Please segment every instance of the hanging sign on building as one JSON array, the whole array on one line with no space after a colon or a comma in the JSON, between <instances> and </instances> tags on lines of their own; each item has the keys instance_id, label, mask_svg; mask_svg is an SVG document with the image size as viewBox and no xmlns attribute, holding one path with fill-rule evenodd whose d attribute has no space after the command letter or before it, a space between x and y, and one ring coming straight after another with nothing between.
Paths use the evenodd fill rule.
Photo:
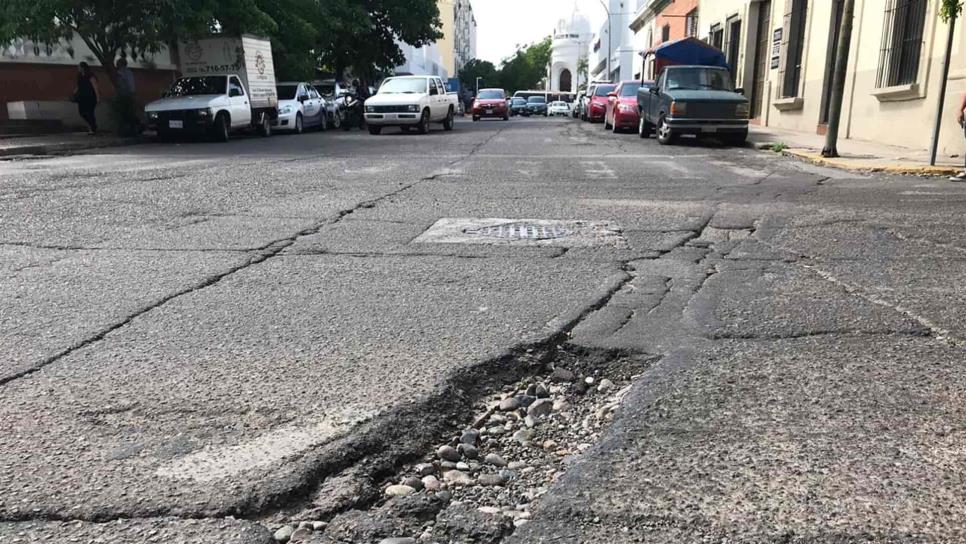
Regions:
<instances>
[{"instance_id":1,"label":"hanging sign on building","mask_svg":"<svg viewBox=\"0 0 966 544\"><path fill-rule=\"evenodd\" d=\"M783 34L783 28L775 28L773 35L773 41L771 59L771 69L777 69L780 65L780 60L781 46Z\"/></svg>"}]
</instances>

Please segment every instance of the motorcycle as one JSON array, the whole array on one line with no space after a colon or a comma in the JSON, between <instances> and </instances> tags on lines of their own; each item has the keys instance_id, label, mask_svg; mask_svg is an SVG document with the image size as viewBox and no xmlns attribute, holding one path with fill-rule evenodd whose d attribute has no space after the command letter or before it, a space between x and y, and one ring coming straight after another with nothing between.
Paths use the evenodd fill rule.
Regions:
<instances>
[{"instance_id":1,"label":"motorcycle","mask_svg":"<svg viewBox=\"0 0 966 544\"><path fill-rule=\"evenodd\" d=\"M364 100L353 94L347 93L342 96L343 103L340 109L342 118L341 123L341 128L346 131L351 130L354 126L362 130L366 128L364 110Z\"/></svg>"}]
</instances>

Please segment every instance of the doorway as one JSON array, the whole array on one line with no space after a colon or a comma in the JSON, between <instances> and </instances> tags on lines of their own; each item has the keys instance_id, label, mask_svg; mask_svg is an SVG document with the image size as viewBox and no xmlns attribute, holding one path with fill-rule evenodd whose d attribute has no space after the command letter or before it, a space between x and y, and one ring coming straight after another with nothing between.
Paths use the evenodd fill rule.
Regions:
<instances>
[{"instance_id":1,"label":"doorway","mask_svg":"<svg viewBox=\"0 0 966 544\"><path fill-rule=\"evenodd\" d=\"M750 101L751 109L750 114L751 118L761 118L765 101L765 83L767 79L769 68L770 25L771 19L771 0L765 0L757 4L758 10L756 34L757 38L755 52L753 79Z\"/></svg>"},{"instance_id":2,"label":"doorway","mask_svg":"<svg viewBox=\"0 0 966 544\"><path fill-rule=\"evenodd\" d=\"M819 126L819 131L822 132L824 126L828 124L830 112L830 106L836 59L836 51L839 38L844 6L844 0L833 0L833 6L831 24L827 49L826 63L824 76L822 100L820 111Z\"/></svg>"},{"instance_id":3,"label":"doorway","mask_svg":"<svg viewBox=\"0 0 966 544\"><path fill-rule=\"evenodd\" d=\"M564 69L561 73L559 79L559 91L564 92L571 92L572 88L572 76L570 70Z\"/></svg>"},{"instance_id":4,"label":"doorway","mask_svg":"<svg viewBox=\"0 0 966 544\"><path fill-rule=\"evenodd\" d=\"M737 73L740 47L742 23L740 19L735 19L728 22L729 31L728 36L728 42L726 54L729 67L734 81L737 82Z\"/></svg>"}]
</instances>

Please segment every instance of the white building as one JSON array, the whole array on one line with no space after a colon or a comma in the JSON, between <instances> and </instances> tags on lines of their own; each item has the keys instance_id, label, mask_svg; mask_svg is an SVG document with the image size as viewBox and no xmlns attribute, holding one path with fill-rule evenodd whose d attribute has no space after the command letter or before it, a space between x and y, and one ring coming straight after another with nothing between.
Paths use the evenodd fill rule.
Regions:
<instances>
[{"instance_id":1,"label":"white building","mask_svg":"<svg viewBox=\"0 0 966 544\"><path fill-rule=\"evenodd\" d=\"M404 53L406 60L403 64L395 68L396 74L428 75L433 75L438 76L444 79L451 77L451 75L444 65L443 59L437 44L431 44L420 47L415 47L405 43L397 42L400 48Z\"/></svg>"},{"instance_id":2,"label":"white building","mask_svg":"<svg viewBox=\"0 0 966 544\"><path fill-rule=\"evenodd\" d=\"M652 0L638 0L638 6L629 26L634 34L633 41L633 46L638 56L635 60L637 64L634 70L634 79L640 79L642 70L646 74L652 73L650 66L653 62L653 55L642 60L641 55L652 48L655 41L655 21L656 13L651 8Z\"/></svg>"},{"instance_id":3,"label":"white building","mask_svg":"<svg viewBox=\"0 0 966 544\"><path fill-rule=\"evenodd\" d=\"M553 91L566 92L575 92L578 87L587 83L585 74L581 72L581 61L587 61L589 45L593 37L588 19L580 13L575 4L574 9L570 17L559 21L552 38L549 80L549 89Z\"/></svg>"},{"instance_id":4,"label":"white building","mask_svg":"<svg viewBox=\"0 0 966 544\"><path fill-rule=\"evenodd\" d=\"M608 16L591 42L589 57L591 80L602 81L617 81L633 79L637 62L634 33L630 26L641 0L605 0L608 12Z\"/></svg>"}]
</instances>

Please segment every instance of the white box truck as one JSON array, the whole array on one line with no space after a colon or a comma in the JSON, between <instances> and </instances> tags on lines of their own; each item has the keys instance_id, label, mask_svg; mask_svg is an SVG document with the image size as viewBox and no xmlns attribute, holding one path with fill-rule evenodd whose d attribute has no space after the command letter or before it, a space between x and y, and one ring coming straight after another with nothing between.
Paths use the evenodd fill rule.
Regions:
<instances>
[{"instance_id":1,"label":"white box truck","mask_svg":"<svg viewBox=\"0 0 966 544\"><path fill-rule=\"evenodd\" d=\"M149 126L162 138L192 133L208 134L220 141L228 141L232 132L254 129L264 136L268 136L277 120L277 97L271 44L268 39L247 35L237 37L212 37L179 43L179 66L182 76L165 93L163 98L147 105L145 111Z\"/></svg>"}]
</instances>

